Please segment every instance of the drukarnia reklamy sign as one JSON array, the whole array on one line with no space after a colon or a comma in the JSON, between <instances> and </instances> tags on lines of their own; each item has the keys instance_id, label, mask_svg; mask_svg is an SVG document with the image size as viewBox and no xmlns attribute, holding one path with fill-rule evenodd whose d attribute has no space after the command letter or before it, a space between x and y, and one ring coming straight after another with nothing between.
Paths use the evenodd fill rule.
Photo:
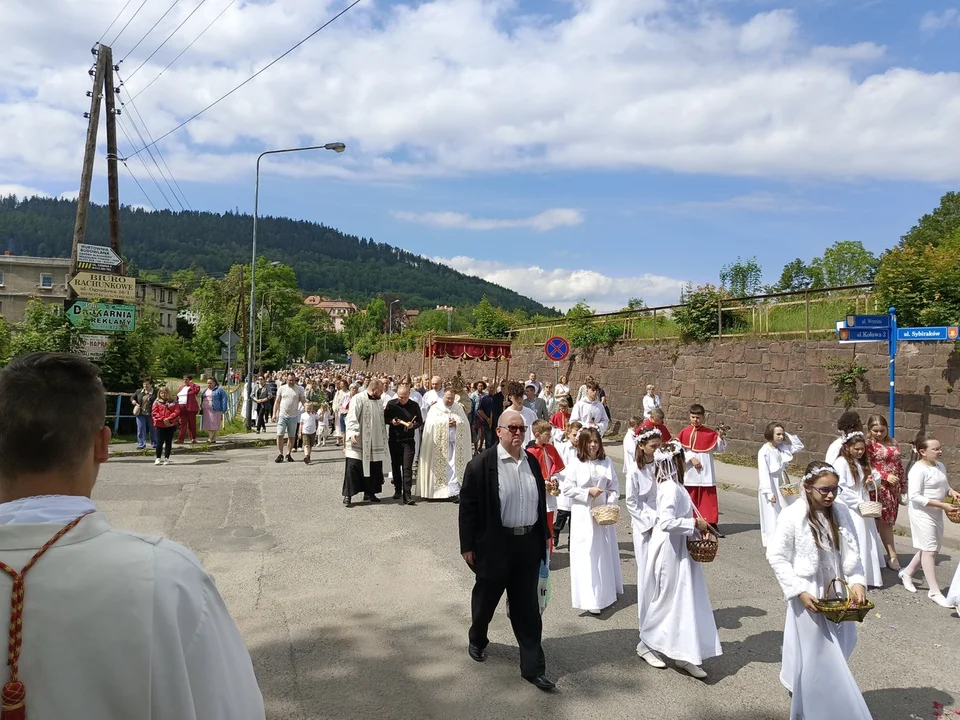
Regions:
<instances>
[{"instance_id":1,"label":"drukarnia reklamy sign","mask_svg":"<svg viewBox=\"0 0 960 720\"><path fill-rule=\"evenodd\" d=\"M88 324L88 329L92 331L123 332L131 332L135 329L136 315L136 309L134 305L120 304L94 303L83 301L77 301L67 311L68 318L73 325L80 326L87 320Z\"/></svg>"}]
</instances>

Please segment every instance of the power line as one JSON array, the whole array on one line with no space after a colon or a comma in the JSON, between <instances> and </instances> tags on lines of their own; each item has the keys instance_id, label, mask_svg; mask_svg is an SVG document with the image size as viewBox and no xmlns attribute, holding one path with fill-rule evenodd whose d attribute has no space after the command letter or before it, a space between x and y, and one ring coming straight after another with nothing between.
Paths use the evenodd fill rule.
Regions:
<instances>
[{"instance_id":1,"label":"power line","mask_svg":"<svg viewBox=\"0 0 960 720\"><path fill-rule=\"evenodd\" d=\"M190 12L187 16L166 38L128 77L128 81L161 49L204 4L207 0L200 0L199 4Z\"/></svg>"},{"instance_id":2,"label":"power line","mask_svg":"<svg viewBox=\"0 0 960 720\"><path fill-rule=\"evenodd\" d=\"M124 56L120 61L120 63L124 62L129 55L136 50L139 46L152 32L159 24L173 9L179 2L179 0L175 0L171 5L140 39Z\"/></svg>"},{"instance_id":3,"label":"power line","mask_svg":"<svg viewBox=\"0 0 960 720\"><path fill-rule=\"evenodd\" d=\"M140 161L146 172L157 188L169 208L173 210L172 204L167 197L159 183L147 164L143 156L139 156ZM117 117L118 125L132 147L136 145L126 128L120 116ZM120 161L126 165L126 158L120 158Z\"/></svg>"},{"instance_id":4,"label":"power line","mask_svg":"<svg viewBox=\"0 0 960 720\"><path fill-rule=\"evenodd\" d=\"M113 47L117 41L130 24L137 16L144 6L149 0L143 0L143 1L132 16L121 29L117 35L116 35L111 43L111 47Z\"/></svg>"},{"instance_id":5,"label":"power line","mask_svg":"<svg viewBox=\"0 0 960 720\"><path fill-rule=\"evenodd\" d=\"M129 167L126 162L122 162L123 166L125 167L132 178L140 190L142 194L154 211L157 210L156 206L150 198L136 176Z\"/></svg>"},{"instance_id":6,"label":"power line","mask_svg":"<svg viewBox=\"0 0 960 720\"><path fill-rule=\"evenodd\" d=\"M142 147L130 156L137 155L182 128L190 122L218 104L251 81L298 48L361 2L363 0L354 0L351 3L307 36L248 78L216 100L148 145Z\"/></svg>"},{"instance_id":7,"label":"power line","mask_svg":"<svg viewBox=\"0 0 960 720\"><path fill-rule=\"evenodd\" d=\"M123 7L115 17L108 27L106 29L98 40L97 44L101 43L103 39L120 17L130 4L133 0L127 0Z\"/></svg>"},{"instance_id":8,"label":"power line","mask_svg":"<svg viewBox=\"0 0 960 720\"><path fill-rule=\"evenodd\" d=\"M182 210L184 202L192 211L192 208L174 175L173 174L161 152L159 147L157 145L154 149L167 171L183 200L183 203L180 202L175 191L170 186L168 181L167 184ZM138 108L131 99L129 102L130 106L134 109L147 136L152 142L153 138ZM131 116L130 120L142 141L145 142L140 134L136 124ZM120 80L120 87L126 91L128 96L130 92L125 90L124 83L118 72L118 77ZM121 106L126 108L126 104L121 99ZM162 177L164 172L158 167ZM152 151L148 150L148 153L152 155ZM166 182L166 177L163 178Z\"/></svg>"},{"instance_id":9,"label":"power line","mask_svg":"<svg viewBox=\"0 0 960 720\"><path fill-rule=\"evenodd\" d=\"M139 96L155 82L185 53L205 34L213 24L217 22L226 11L235 4L236 0L231 0L210 23L189 44L160 71L160 73L136 93L132 96L131 100L135 100Z\"/></svg>"}]
</instances>

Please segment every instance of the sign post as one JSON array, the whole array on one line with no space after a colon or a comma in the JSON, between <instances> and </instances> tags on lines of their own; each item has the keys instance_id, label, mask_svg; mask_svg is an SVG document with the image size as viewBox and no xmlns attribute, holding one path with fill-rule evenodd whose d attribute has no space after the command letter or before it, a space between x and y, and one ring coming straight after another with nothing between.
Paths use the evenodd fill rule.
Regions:
<instances>
[{"instance_id":1,"label":"sign post","mask_svg":"<svg viewBox=\"0 0 960 720\"><path fill-rule=\"evenodd\" d=\"M555 385L559 383L559 369L560 361L564 360L569 354L570 348L570 344L568 340L562 337L555 336L548 339L544 346L545 353L548 359L554 361L555 377Z\"/></svg>"},{"instance_id":2,"label":"sign post","mask_svg":"<svg viewBox=\"0 0 960 720\"><path fill-rule=\"evenodd\" d=\"M234 348L239 343L240 339L232 329L228 329L219 337L226 347L221 351L221 358L226 362L224 377L224 381L228 382L227 376L230 370L231 365L231 361L234 357Z\"/></svg>"},{"instance_id":3,"label":"sign post","mask_svg":"<svg viewBox=\"0 0 960 720\"><path fill-rule=\"evenodd\" d=\"M896 312L896 308L890 307L888 311L889 318L890 336L888 345L889 351L889 432L891 438L895 438L895 419L894 415L895 411L895 360L898 347L898 337Z\"/></svg>"}]
</instances>

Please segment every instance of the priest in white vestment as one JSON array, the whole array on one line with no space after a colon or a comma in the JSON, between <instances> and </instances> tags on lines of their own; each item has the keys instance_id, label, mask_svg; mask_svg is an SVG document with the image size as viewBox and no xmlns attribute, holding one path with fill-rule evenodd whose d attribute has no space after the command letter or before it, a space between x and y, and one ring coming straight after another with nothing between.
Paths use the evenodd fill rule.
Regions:
<instances>
[{"instance_id":1,"label":"priest in white vestment","mask_svg":"<svg viewBox=\"0 0 960 720\"><path fill-rule=\"evenodd\" d=\"M212 578L189 549L161 537L113 528L90 498L102 463L109 459L110 430L105 425L105 399L98 368L77 354L36 353L15 358L0 374L0 560L6 567L0 574L0 596L6 596L2 612L11 613L12 572L23 577L23 608L18 620L4 615L4 619L17 624L22 643L0 672L5 697L15 690L24 698L19 708L4 711L24 713L31 720L103 720L107 718L149 718L153 720L262 720L266 714L249 654ZM57 399L57 403L35 402L38 386ZM64 422L63 408L69 408L70 422Z\"/></svg>"},{"instance_id":2,"label":"priest in white vestment","mask_svg":"<svg viewBox=\"0 0 960 720\"><path fill-rule=\"evenodd\" d=\"M430 500L445 499L458 499L460 491L460 482L467 464L472 457L472 446L469 421L461 405L456 401L453 389L447 389L430 410L424 424L417 482L417 492L420 497Z\"/></svg>"},{"instance_id":3,"label":"priest in white vestment","mask_svg":"<svg viewBox=\"0 0 960 720\"><path fill-rule=\"evenodd\" d=\"M381 380L375 378L370 381L366 390L357 393L351 400L346 419L345 446L346 461L342 492L344 505L351 508L353 496L362 492L364 500L370 503L382 502L378 496L384 484L383 464L388 460L387 434L383 410L380 401L383 385Z\"/></svg>"},{"instance_id":4,"label":"priest in white vestment","mask_svg":"<svg viewBox=\"0 0 960 720\"><path fill-rule=\"evenodd\" d=\"M572 500L569 561L572 607L597 615L616 602L618 595L623 594L623 583L615 525L599 525L591 515L591 507L602 504L619 504L619 480L612 461L603 454L601 437L595 428L585 428L580 432L577 455L562 473L561 493Z\"/></svg>"}]
</instances>

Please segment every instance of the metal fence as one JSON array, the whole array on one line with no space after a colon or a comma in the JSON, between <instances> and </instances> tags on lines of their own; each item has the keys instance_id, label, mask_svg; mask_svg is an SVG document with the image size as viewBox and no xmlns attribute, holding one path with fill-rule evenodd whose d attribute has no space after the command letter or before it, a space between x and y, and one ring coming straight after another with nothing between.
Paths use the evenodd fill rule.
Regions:
<instances>
[{"instance_id":1,"label":"metal fence","mask_svg":"<svg viewBox=\"0 0 960 720\"><path fill-rule=\"evenodd\" d=\"M871 283L830 288L804 290L725 299L717 303L714 337L739 337L802 336L807 339L834 334L836 322L849 314L879 312L879 301L873 293ZM638 310L596 314L585 322L591 329L606 328L609 334L621 342L670 340L680 338L680 330L673 313L685 305L679 304ZM515 325L508 333L515 347L543 345L550 337L557 335L568 337L584 326L584 321L572 321L568 317Z\"/></svg>"}]
</instances>

